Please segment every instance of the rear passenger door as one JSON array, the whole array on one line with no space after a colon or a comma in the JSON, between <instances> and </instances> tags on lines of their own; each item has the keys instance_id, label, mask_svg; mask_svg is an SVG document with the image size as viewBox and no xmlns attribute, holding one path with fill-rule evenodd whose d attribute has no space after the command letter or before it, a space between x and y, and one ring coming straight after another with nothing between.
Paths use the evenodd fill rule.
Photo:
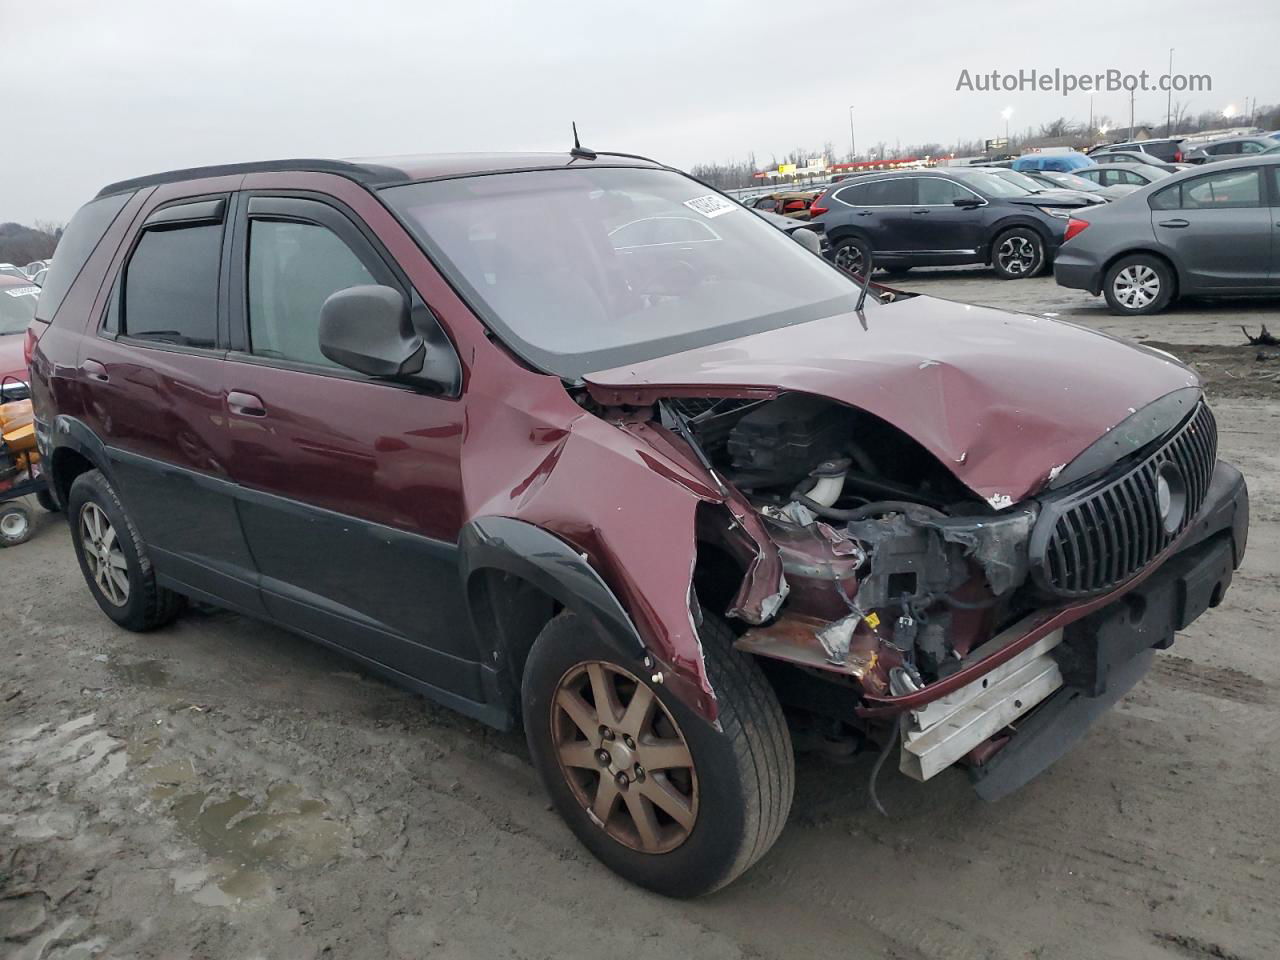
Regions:
<instances>
[{"instance_id":1,"label":"rear passenger door","mask_svg":"<svg viewBox=\"0 0 1280 960\"><path fill-rule=\"evenodd\" d=\"M86 399L83 416L105 447L112 478L131 520L136 524L158 574L180 590L252 612L261 612L254 571L236 514L234 487L228 472L229 440L221 404L225 275L223 271L229 194L223 193L164 201L147 212L116 274L104 313L93 325L80 351L78 377Z\"/></svg>"},{"instance_id":2,"label":"rear passenger door","mask_svg":"<svg viewBox=\"0 0 1280 960\"><path fill-rule=\"evenodd\" d=\"M1266 168L1250 168L1222 170L1189 179L1153 194L1150 200L1153 230L1157 240L1169 250L1190 290L1212 290L1217 289L1245 290L1266 288L1270 283L1273 235L1272 217L1262 175Z\"/></svg>"},{"instance_id":3,"label":"rear passenger door","mask_svg":"<svg viewBox=\"0 0 1280 960\"><path fill-rule=\"evenodd\" d=\"M231 438L230 468L236 481L243 527L259 569L264 602L273 618L433 687L480 701L479 671L459 583L456 548L462 510L459 456L464 425L460 401L360 375L327 359L318 348L320 308L330 294L355 285L380 284L400 289L413 304L413 321L446 351L452 351L431 313L356 213L320 196L263 192L239 196L232 259L233 304L224 411Z\"/></svg>"}]
</instances>

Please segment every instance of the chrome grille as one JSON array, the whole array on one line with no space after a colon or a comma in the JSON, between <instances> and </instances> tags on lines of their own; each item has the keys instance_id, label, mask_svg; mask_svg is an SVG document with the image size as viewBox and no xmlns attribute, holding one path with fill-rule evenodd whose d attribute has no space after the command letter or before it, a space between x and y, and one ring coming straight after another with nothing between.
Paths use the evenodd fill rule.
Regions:
<instances>
[{"instance_id":1,"label":"chrome grille","mask_svg":"<svg viewBox=\"0 0 1280 960\"><path fill-rule=\"evenodd\" d=\"M1142 570L1181 533L1203 505L1216 461L1217 430L1213 415L1202 401L1186 422L1151 455L1122 474L1088 488L1059 505L1050 504L1041 518L1050 532L1031 551L1037 556L1036 575L1041 587L1062 597L1079 597L1099 593L1118 586ZM1162 472L1167 479L1182 480L1185 502L1171 526L1162 519L1158 488Z\"/></svg>"}]
</instances>

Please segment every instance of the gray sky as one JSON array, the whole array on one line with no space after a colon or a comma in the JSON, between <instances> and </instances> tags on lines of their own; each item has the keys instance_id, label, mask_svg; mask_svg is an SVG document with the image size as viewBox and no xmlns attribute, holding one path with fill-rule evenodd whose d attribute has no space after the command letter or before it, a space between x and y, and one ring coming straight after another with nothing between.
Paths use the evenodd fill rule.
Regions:
<instances>
[{"instance_id":1,"label":"gray sky","mask_svg":"<svg viewBox=\"0 0 1280 960\"><path fill-rule=\"evenodd\" d=\"M1175 46L1175 73L1210 73L1213 92L1186 95L1193 114L1257 96L1264 103L1280 101L1280 79L1274 67L1280 8L1273 0L1170 0L1160 4L1083 0L1057 5L916 0L903 4L704 2L417 0L220 0L0 0L0 85L11 104L0 144L0 221L64 220L105 182L168 168L264 158L373 156L423 152L568 148L571 118L588 146L642 153L682 166L755 154L760 163L799 146L849 148L849 105L854 105L858 147L1001 135L1000 110L1012 106L1014 131L1061 116L1088 119L1089 94L955 92L960 70L1165 71L1169 46ZM1095 112L1128 122L1128 93L1095 93ZM1164 93L1138 94L1138 118L1165 118Z\"/></svg>"}]
</instances>

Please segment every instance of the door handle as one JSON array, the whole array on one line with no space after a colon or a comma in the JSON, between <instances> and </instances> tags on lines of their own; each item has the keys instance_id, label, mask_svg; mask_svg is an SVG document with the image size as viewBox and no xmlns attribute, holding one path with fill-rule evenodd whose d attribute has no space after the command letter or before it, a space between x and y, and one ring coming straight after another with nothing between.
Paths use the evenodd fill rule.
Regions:
<instances>
[{"instance_id":1,"label":"door handle","mask_svg":"<svg viewBox=\"0 0 1280 960\"><path fill-rule=\"evenodd\" d=\"M85 359L81 364L80 368L88 378L95 381L104 383L109 382L109 376L106 367L100 362L93 359Z\"/></svg>"},{"instance_id":2,"label":"door handle","mask_svg":"<svg viewBox=\"0 0 1280 960\"><path fill-rule=\"evenodd\" d=\"M1160 221L1158 225L1171 228L1184 228L1190 225L1186 219L1178 218L1164 221Z\"/></svg>"},{"instance_id":3,"label":"door handle","mask_svg":"<svg viewBox=\"0 0 1280 960\"><path fill-rule=\"evenodd\" d=\"M857 211L857 216L869 216L873 215L873 211L867 210Z\"/></svg>"},{"instance_id":4,"label":"door handle","mask_svg":"<svg viewBox=\"0 0 1280 960\"><path fill-rule=\"evenodd\" d=\"M916 209L911 211L913 215L926 214L930 213L930 209Z\"/></svg>"},{"instance_id":5,"label":"door handle","mask_svg":"<svg viewBox=\"0 0 1280 960\"><path fill-rule=\"evenodd\" d=\"M227 395L227 404L232 413L249 417L265 417L267 412L262 400L256 395L240 391L230 391Z\"/></svg>"}]
</instances>

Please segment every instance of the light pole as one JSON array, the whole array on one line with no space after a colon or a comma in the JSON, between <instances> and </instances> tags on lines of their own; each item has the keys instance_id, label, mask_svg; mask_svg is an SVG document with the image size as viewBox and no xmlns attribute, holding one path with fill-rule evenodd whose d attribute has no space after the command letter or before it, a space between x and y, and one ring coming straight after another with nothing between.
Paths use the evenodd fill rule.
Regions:
<instances>
[{"instance_id":1,"label":"light pole","mask_svg":"<svg viewBox=\"0 0 1280 960\"><path fill-rule=\"evenodd\" d=\"M851 150L850 161L853 162L856 160L856 144L854 132L853 107L852 104L849 108L850 131L851 139Z\"/></svg>"},{"instance_id":2,"label":"light pole","mask_svg":"<svg viewBox=\"0 0 1280 960\"><path fill-rule=\"evenodd\" d=\"M1167 95L1167 109L1166 132L1166 137L1172 136L1171 123L1172 70L1173 56L1174 48L1170 48L1169 55L1169 65L1167 79L1169 89Z\"/></svg>"},{"instance_id":3,"label":"light pole","mask_svg":"<svg viewBox=\"0 0 1280 960\"><path fill-rule=\"evenodd\" d=\"M1001 111L1001 115L1005 122L1006 133L1005 142L1006 150L1008 150L1010 145L1009 130L1009 122L1013 112L1013 108L1010 105Z\"/></svg>"}]
</instances>

